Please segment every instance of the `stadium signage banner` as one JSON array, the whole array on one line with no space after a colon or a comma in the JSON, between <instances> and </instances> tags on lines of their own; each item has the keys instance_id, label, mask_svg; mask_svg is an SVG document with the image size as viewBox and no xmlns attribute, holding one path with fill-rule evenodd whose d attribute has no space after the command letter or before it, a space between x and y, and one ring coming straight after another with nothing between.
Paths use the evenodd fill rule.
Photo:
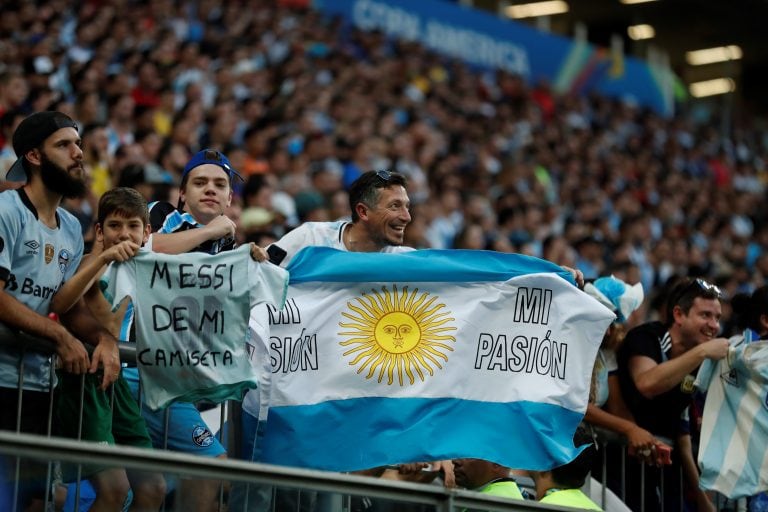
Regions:
<instances>
[{"instance_id":1,"label":"stadium signage banner","mask_svg":"<svg viewBox=\"0 0 768 512\"><path fill-rule=\"evenodd\" d=\"M594 90L610 96L626 99L651 108L661 115L671 115L673 111L672 90L674 77L669 69L651 65L638 59L616 55L606 49L536 30L520 23L499 18L486 12L451 2L431 0L313 0L314 7L328 14L341 16L345 22L363 30L378 30L392 37L417 42L438 53L463 60L471 65L483 68L500 69L520 76L530 83L546 80L560 92L586 93Z\"/></svg>"}]
</instances>

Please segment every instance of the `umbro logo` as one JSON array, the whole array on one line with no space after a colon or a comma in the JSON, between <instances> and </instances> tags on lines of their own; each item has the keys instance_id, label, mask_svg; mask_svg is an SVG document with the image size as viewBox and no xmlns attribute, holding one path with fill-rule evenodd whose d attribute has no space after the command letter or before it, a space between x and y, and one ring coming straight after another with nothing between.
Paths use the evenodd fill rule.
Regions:
<instances>
[{"instance_id":1,"label":"umbro logo","mask_svg":"<svg viewBox=\"0 0 768 512\"><path fill-rule=\"evenodd\" d=\"M39 242L35 240L29 240L25 242L24 243L24 244L28 249L26 254L30 255L31 254L35 255L38 254L38 250L40 246Z\"/></svg>"}]
</instances>

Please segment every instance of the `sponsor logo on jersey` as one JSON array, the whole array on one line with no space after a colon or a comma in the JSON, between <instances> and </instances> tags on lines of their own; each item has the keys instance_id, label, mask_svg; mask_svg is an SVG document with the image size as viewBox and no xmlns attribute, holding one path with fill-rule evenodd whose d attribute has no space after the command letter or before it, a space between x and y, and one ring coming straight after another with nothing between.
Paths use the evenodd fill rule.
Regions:
<instances>
[{"instance_id":1,"label":"sponsor logo on jersey","mask_svg":"<svg viewBox=\"0 0 768 512\"><path fill-rule=\"evenodd\" d=\"M5 286L5 290L9 292L18 292L13 295L19 296L22 295L28 295L45 299L51 298L59 288L60 283L52 287L37 284L31 277L25 277L19 282L14 274L10 274Z\"/></svg>"},{"instance_id":2,"label":"sponsor logo on jersey","mask_svg":"<svg viewBox=\"0 0 768 512\"><path fill-rule=\"evenodd\" d=\"M54 246L51 244L46 243L44 247L44 253L45 263L48 264L52 261L55 251Z\"/></svg>"},{"instance_id":3,"label":"sponsor logo on jersey","mask_svg":"<svg viewBox=\"0 0 768 512\"><path fill-rule=\"evenodd\" d=\"M62 249L59 253L58 262L61 272L65 273L67 269L71 262L72 255L67 249Z\"/></svg>"},{"instance_id":4,"label":"sponsor logo on jersey","mask_svg":"<svg viewBox=\"0 0 768 512\"><path fill-rule=\"evenodd\" d=\"M207 427L198 425L193 429L192 434L192 439L195 444L201 447L208 447L213 444L214 438L213 434Z\"/></svg>"},{"instance_id":5,"label":"sponsor logo on jersey","mask_svg":"<svg viewBox=\"0 0 768 512\"><path fill-rule=\"evenodd\" d=\"M24 244L28 249L26 253L28 255L34 255L38 254L38 250L40 246L39 242L35 240L29 240L25 242L24 243Z\"/></svg>"}]
</instances>

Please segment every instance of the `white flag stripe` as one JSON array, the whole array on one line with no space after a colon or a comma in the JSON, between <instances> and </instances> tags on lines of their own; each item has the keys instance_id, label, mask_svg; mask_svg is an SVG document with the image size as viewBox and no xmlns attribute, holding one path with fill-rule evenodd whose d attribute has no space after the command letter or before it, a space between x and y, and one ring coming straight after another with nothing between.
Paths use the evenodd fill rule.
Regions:
<instances>
[{"instance_id":1,"label":"white flag stripe","mask_svg":"<svg viewBox=\"0 0 768 512\"><path fill-rule=\"evenodd\" d=\"M415 360L400 359L404 365L410 364L415 381L412 385L404 369L400 371L407 385L389 384L387 373L379 383L380 370L368 379L369 366L357 373L361 364L351 365L355 355L343 355L354 347L340 345L345 340L338 333L355 330L339 327L340 323L355 323L343 316L349 305L362 308L356 301L365 293L369 295L393 284L370 283L358 288L345 283L305 284L291 287L290 297L301 310L302 322L300 330L295 324L272 325L270 346L273 362L278 368L272 375L274 389L270 401L271 405L313 404L327 400L373 396L405 397L414 396L438 398L452 396L491 402L505 402L521 400L545 401L584 412L586 406L581 398L588 392L590 374L582 369L592 367L591 355L598 347L609 311L557 276L541 274L514 278L505 283L464 283L460 285L432 283L408 283L398 288L398 293L435 296L449 313L456 331L449 331L456 341L441 341L451 349L444 351L447 361L431 353L432 358L447 369L442 371L431 360L426 360L434 374L427 379L428 371ZM526 324L514 321L516 300L520 289L548 290L547 313L537 312L526 303L520 317L548 322ZM503 314L489 315L485 304L492 308L506 308ZM457 379L457 375L467 376L482 373L482 379ZM337 368L331 371L311 371L315 363L320 369ZM418 365L425 376L422 381L415 372ZM322 326L314 326L312 320L322 317ZM348 385L351 377L355 378L354 386ZM292 361L299 371L291 371Z\"/></svg>"}]
</instances>

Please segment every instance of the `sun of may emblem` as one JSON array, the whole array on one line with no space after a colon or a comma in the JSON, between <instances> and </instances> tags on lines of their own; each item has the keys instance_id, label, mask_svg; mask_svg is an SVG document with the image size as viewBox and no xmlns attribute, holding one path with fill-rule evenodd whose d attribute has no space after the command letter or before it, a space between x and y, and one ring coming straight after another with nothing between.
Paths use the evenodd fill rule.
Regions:
<instances>
[{"instance_id":1,"label":"sun of may emblem","mask_svg":"<svg viewBox=\"0 0 768 512\"><path fill-rule=\"evenodd\" d=\"M443 311L446 306L437 302L437 297L415 289L409 293L406 286L399 292L394 284L391 291L384 285L380 291L374 290L347 304L348 309L341 314L350 321L338 323L343 330L339 335L348 338L339 344L349 348L342 355L351 357L350 366L358 365L357 374L367 371L366 380L376 377L381 383L386 375L388 385L392 385L396 377L400 386L404 385L404 375L412 385L417 377L423 382L426 373L434 375L433 367L442 368L440 360L448 361L446 353L454 350L447 342L455 342L455 337L448 333L458 329L450 323L456 319L450 317L448 312Z\"/></svg>"}]
</instances>

